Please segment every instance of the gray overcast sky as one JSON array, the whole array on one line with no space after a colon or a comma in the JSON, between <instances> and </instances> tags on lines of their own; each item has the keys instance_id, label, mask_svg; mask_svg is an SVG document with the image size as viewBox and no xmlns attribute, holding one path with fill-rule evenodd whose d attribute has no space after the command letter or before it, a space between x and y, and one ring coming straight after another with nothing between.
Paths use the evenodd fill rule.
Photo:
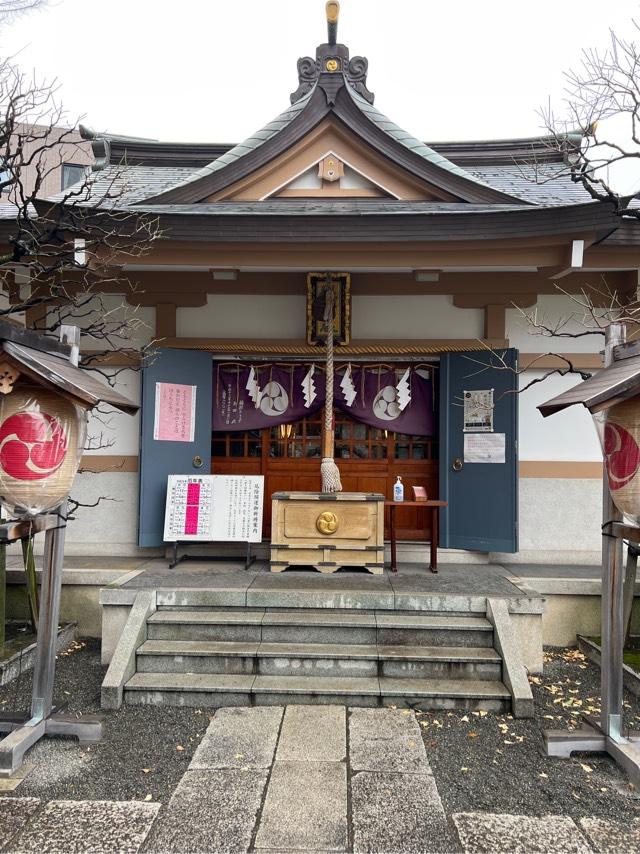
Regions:
<instances>
[{"instance_id":1,"label":"gray overcast sky","mask_svg":"<svg viewBox=\"0 0 640 854\"><path fill-rule=\"evenodd\" d=\"M59 80L62 99L72 121L79 116L97 130L178 140L238 142L286 108L297 83L296 58L312 53L327 34L322 0L51 0L49 7L1 26L0 49L5 56L16 54L22 67ZM555 103L562 98L563 71L578 64L581 48L606 45L609 27L632 36L632 16L640 17L639 0L537 0L532 4L509 0L450 0L444 4L423 0L342 0L339 35L353 55L362 54L369 58L369 87L376 93L376 105L400 125L427 141L536 135L540 130L536 111L550 96Z\"/></svg>"}]
</instances>

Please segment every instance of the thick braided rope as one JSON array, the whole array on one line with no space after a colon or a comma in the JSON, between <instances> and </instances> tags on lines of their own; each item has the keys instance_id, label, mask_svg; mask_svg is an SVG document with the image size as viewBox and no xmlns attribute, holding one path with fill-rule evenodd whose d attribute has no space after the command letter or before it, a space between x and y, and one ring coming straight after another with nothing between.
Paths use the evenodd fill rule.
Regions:
<instances>
[{"instance_id":1,"label":"thick braided rope","mask_svg":"<svg viewBox=\"0 0 640 854\"><path fill-rule=\"evenodd\" d=\"M325 328L327 332L326 353L326 392L325 415L325 428L328 432L333 428L334 370L334 326L333 322L334 312L334 296L332 288L327 288L326 293L327 295L324 316Z\"/></svg>"},{"instance_id":2,"label":"thick braided rope","mask_svg":"<svg viewBox=\"0 0 640 854\"><path fill-rule=\"evenodd\" d=\"M327 335L326 352L326 387L325 410L325 434L331 438L328 444L328 451L331 455L322 459L321 465L322 487L322 492L341 492L342 488L339 471L334 459L333 411L334 389L334 299L333 290L329 286L326 290L326 300L324 318Z\"/></svg>"}]
</instances>

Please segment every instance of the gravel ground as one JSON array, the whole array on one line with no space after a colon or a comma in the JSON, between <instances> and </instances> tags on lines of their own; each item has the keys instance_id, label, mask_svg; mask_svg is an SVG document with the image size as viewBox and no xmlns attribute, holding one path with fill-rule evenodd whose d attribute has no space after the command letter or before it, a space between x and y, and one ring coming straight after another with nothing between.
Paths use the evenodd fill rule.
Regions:
<instances>
[{"instance_id":1,"label":"gravel ground","mask_svg":"<svg viewBox=\"0 0 640 854\"><path fill-rule=\"evenodd\" d=\"M75 643L67 652L59 655L57 664L56 701L68 701L70 711L103 715L105 737L100 744L81 746L72 738L44 738L25 757L26 763L34 763L34 769L11 795L18 797L36 796L43 799L134 800L150 800L166 803L183 775L210 721L212 711L144 706L126 706L116 711L100 711L100 686L106 669L100 663L100 644L96 639ZM29 707L32 671L21 676L17 698L15 681L0 689L0 710Z\"/></svg>"},{"instance_id":2,"label":"gravel ground","mask_svg":"<svg viewBox=\"0 0 640 854\"><path fill-rule=\"evenodd\" d=\"M535 719L520 720L488 713L424 713L419 715L426 748L446 813L480 811L535 815L566 814L574 818L597 816L625 820L640 815L640 795L611 759L602 754L573 754L570 760L545 756L542 735L544 729L564 729L580 727L580 711L599 712L599 671L575 650L549 649L545 651L545 676L531 677L535 706ZM631 695L625 695L625 723L640 730L640 702Z\"/></svg>"},{"instance_id":3,"label":"gravel ground","mask_svg":"<svg viewBox=\"0 0 640 854\"><path fill-rule=\"evenodd\" d=\"M527 722L489 713L437 712L419 713L427 752L446 813L480 811L538 815L553 813L578 817L599 816L627 820L640 814L640 792L634 791L612 761L603 755L574 755L570 761L545 757L541 731L547 727L560 729L580 725L580 710L598 710L599 672L575 650L547 650L544 677L533 677L532 685L536 706L536 718ZM46 799L154 800L166 804L183 775L209 723L212 711L148 706L126 706L115 712L102 712L106 736L100 744L82 747L73 739L45 738L27 754L27 760L35 768L11 795ZM68 700L70 710L87 714L99 712L100 684L106 669L100 665L99 641L80 641L58 657L57 700ZM0 710L28 705L32 673L26 673L19 682L0 688ZM640 702L627 696L626 721L640 729Z\"/></svg>"}]
</instances>

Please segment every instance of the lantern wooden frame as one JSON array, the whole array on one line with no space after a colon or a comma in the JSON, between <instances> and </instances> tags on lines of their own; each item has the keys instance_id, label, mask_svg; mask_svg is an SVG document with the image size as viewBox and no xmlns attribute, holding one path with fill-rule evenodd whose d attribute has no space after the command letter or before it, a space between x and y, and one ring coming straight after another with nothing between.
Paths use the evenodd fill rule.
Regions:
<instances>
[{"instance_id":1,"label":"lantern wooden frame","mask_svg":"<svg viewBox=\"0 0 640 854\"><path fill-rule=\"evenodd\" d=\"M575 751L607 752L625 770L634 784L640 787L640 733L623 731L623 650L625 630L623 540L640 546L640 525L624 524L622 511L615 505L606 470L603 481L601 628L601 713L599 718L585 716L585 726L572 732L553 730L544 732L547 755L568 757ZM612 323L606 330L604 368L589 379L538 407L544 417L576 404L582 404L595 416L636 397L640 407L640 342L626 343L626 327L620 323ZM628 568L635 579L637 549L628 549Z\"/></svg>"},{"instance_id":2,"label":"lantern wooden frame","mask_svg":"<svg viewBox=\"0 0 640 854\"><path fill-rule=\"evenodd\" d=\"M83 742L100 741L102 733L101 719L93 716L84 716L80 719L53 707L57 631L58 627L68 502L65 496L54 513L40 514L0 525L0 543L7 544L36 533L45 532L45 542L36 653L30 713L4 712L0 715L0 732L9 733L0 743L0 777L12 775L21 765L26 751L44 735L73 735ZM61 326L59 341L19 327L5 321L0 321L0 383L3 393L11 394L18 374L27 376L31 382L58 396L88 409L103 401L131 415L137 411L137 406L78 367L80 331L75 327Z\"/></svg>"}]
</instances>

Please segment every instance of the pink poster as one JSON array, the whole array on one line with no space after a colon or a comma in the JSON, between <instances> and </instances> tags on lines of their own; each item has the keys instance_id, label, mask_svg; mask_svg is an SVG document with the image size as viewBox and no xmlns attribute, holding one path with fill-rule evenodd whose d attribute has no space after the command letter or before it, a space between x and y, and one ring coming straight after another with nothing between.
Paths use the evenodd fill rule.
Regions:
<instances>
[{"instance_id":1,"label":"pink poster","mask_svg":"<svg viewBox=\"0 0 640 854\"><path fill-rule=\"evenodd\" d=\"M162 441L194 442L195 425L196 386L167 383L156 383L154 430L154 439Z\"/></svg>"}]
</instances>

